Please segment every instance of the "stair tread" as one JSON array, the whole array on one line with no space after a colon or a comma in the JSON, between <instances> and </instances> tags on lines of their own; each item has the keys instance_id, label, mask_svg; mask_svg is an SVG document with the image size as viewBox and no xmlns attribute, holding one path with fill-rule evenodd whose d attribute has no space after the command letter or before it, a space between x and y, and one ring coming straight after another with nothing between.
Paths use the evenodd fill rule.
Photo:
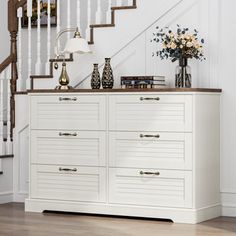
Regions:
<instances>
[{"instance_id":1,"label":"stair tread","mask_svg":"<svg viewBox=\"0 0 236 236\"><path fill-rule=\"evenodd\" d=\"M111 7L111 10L122 10L135 9L138 7L136 6L114 6L116 7Z\"/></svg>"},{"instance_id":2,"label":"stair tread","mask_svg":"<svg viewBox=\"0 0 236 236\"><path fill-rule=\"evenodd\" d=\"M51 75L31 75L30 78L53 78L53 76Z\"/></svg>"},{"instance_id":3,"label":"stair tread","mask_svg":"<svg viewBox=\"0 0 236 236\"><path fill-rule=\"evenodd\" d=\"M114 24L94 24L90 25L91 28L95 28L106 27L113 27L116 25Z\"/></svg>"},{"instance_id":4,"label":"stair tread","mask_svg":"<svg viewBox=\"0 0 236 236\"><path fill-rule=\"evenodd\" d=\"M13 158L15 156L13 155L0 155L0 159L9 158Z\"/></svg>"}]
</instances>

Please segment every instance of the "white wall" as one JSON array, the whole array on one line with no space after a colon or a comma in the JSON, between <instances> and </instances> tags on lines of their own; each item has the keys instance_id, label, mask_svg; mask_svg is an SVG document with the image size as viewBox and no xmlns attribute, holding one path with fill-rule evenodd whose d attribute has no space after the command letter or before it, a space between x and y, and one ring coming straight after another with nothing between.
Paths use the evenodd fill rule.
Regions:
<instances>
[{"instance_id":1,"label":"white wall","mask_svg":"<svg viewBox=\"0 0 236 236\"><path fill-rule=\"evenodd\" d=\"M5 159L3 160L2 161L2 165L3 175L0 175L0 204L3 203L7 202L12 201L13 197L13 173L12 160L10 159ZM9 34L7 28L7 1L1 1L0 4L0 38L1 36L0 43L0 64L9 54Z\"/></svg>"},{"instance_id":2,"label":"white wall","mask_svg":"<svg viewBox=\"0 0 236 236\"><path fill-rule=\"evenodd\" d=\"M236 86L236 75L235 71L236 67L236 61L235 57L236 53L236 45L235 41L236 35L235 29L236 16L235 12L236 4L236 0L221 0L220 31L219 35L220 39L219 70L220 86L222 87L223 93L221 103L221 156L221 185L223 208L223 215L236 216L236 94L235 90Z\"/></svg>"}]
</instances>

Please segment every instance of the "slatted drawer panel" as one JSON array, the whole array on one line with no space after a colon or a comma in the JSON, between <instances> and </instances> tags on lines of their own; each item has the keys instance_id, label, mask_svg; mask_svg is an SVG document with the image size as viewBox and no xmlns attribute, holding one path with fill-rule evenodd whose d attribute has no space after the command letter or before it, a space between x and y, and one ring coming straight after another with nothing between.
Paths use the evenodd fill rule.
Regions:
<instances>
[{"instance_id":1,"label":"slatted drawer panel","mask_svg":"<svg viewBox=\"0 0 236 236\"><path fill-rule=\"evenodd\" d=\"M106 157L105 136L105 132L101 131L65 131L67 130L58 131L50 130L52 131L44 130L32 130L30 142L31 142L31 162L35 164L51 164L74 165L84 165L101 166L105 166Z\"/></svg>"},{"instance_id":2,"label":"slatted drawer panel","mask_svg":"<svg viewBox=\"0 0 236 236\"><path fill-rule=\"evenodd\" d=\"M174 133L152 132L109 132L109 163L111 167L149 168L176 169L185 169L192 170L192 133Z\"/></svg>"},{"instance_id":3,"label":"slatted drawer panel","mask_svg":"<svg viewBox=\"0 0 236 236\"><path fill-rule=\"evenodd\" d=\"M126 204L141 205L152 206L181 207L185 207L192 208L192 171L181 171L149 169L130 169L110 168L109 171L109 203ZM139 171L147 172L160 173L160 175L141 175Z\"/></svg>"},{"instance_id":4,"label":"slatted drawer panel","mask_svg":"<svg viewBox=\"0 0 236 236\"><path fill-rule=\"evenodd\" d=\"M192 95L171 95L149 94L142 94L140 95L125 95L121 96L115 95L111 95L109 98L109 129L111 130L142 131L151 131L155 130L160 131L192 131Z\"/></svg>"},{"instance_id":5,"label":"slatted drawer panel","mask_svg":"<svg viewBox=\"0 0 236 236\"><path fill-rule=\"evenodd\" d=\"M32 96L31 101L31 129L67 129L94 130L104 130L106 125L105 112L105 96L100 96L98 95L94 96L67 94L61 94L63 95L40 96Z\"/></svg>"},{"instance_id":6,"label":"slatted drawer panel","mask_svg":"<svg viewBox=\"0 0 236 236\"><path fill-rule=\"evenodd\" d=\"M106 181L105 168L93 167L67 166L58 166L36 165L31 165L31 198L39 198L61 200L83 201L104 202L105 200L105 191L106 187L105 185Z\"/></svg>"}]
</instances>

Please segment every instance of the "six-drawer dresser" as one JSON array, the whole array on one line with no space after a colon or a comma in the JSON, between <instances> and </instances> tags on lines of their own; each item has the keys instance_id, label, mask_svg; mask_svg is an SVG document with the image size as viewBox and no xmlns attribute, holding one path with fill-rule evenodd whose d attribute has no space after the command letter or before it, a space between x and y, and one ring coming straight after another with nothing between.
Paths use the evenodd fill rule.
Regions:
<instances>
[{"instance_id":1,"label":"six-drawer dresser","mask_svg":"<svg viewBox=\"0 0 236 236\"><path fill-rule=\"evenodd\" d=\"M172 219L174 222L195 223L200 222L220 215L220 174L219 169L220 127L220 90L200 89L167 89L163 90L124 91L118 90L73 90L73 92L37 91L29 93L30 103L30 188L29 197L25 203L26 211L42 212L48 210L145 217Z\"/></svg>"}]
</instances>

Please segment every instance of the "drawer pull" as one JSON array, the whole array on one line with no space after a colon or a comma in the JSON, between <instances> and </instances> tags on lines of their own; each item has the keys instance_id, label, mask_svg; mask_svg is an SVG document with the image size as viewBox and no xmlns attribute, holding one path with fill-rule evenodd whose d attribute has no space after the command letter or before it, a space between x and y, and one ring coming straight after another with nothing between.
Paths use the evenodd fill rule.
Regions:
<instances>
[{"instance_id":1,"label":"drawer pull","mask_svg":"<svg viewBox=\"0 0 236 236\"><path fill-rule=\"evenodd\" d=\"M140 134L140 138L160 138L160 135L148 135Z\"/></svg>"},{"instance_id":2,"label":"drawer pull","mask_svg":"<svg viewBox=\"0 0 236 236\"><path fill-rule=\"evenodd\" d=\"M158 101L161 99L158 97L154 98L144 97L140 97L141 102L142 101L146 100L147 101L154 100Z\"/></svg>"},{"instance_id":3,"label":"drawer pull","mask_svg":"<svg viewBox=\"0 0 236 236\"><path fill-rule=\"evenodd\" d=\"M160 174L160 172L148 172L140 171L140 175L154 175L159 176Z\"/></svg>"},{"instance_id":4,"label":"drawer pull","mask_svg":"<svg viewBox=\"0 0 236 236\"><path fill-rule=\"evenodd\" d=\"M68 168L61 168L60 166L59 171L73 172L77 172L77 169L75 168L72 169Z\"/></svg>"},{"instance_id":5,"label":"drawer pull","mask_svg":"<svg viewBox=\"0 0 236 236\"><path fill-rule=\"evenodd\" d=\"M61 133L60 131L59 136L75 136L73 137L77 136L77 133Z\"/></svg>"},{"instance_id":6,"label":"drawer pull","mask_svg":"<svg viewBox=\"0 0 236 236\"><path fill-rule=\"evenodd\" d=\"M76 97L72 98L64 97L59 97L59 101L77 101L77 98Z\"/></svg>"}]
</instances>

